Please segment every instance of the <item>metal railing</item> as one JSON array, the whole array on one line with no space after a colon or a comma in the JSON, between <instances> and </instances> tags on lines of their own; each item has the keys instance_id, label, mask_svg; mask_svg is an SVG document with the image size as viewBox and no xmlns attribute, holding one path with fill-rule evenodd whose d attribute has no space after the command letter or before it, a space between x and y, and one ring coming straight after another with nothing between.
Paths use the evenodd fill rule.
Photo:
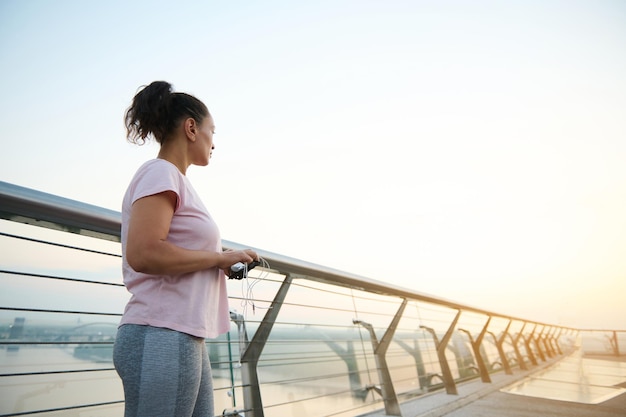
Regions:
<instances>
[{"instance_id":1,"label":"metal railing","mask_svg":"<svg viewBox=\"0 0 626 417\"><path fill-rule=\"evenodd\" d=\"M611 335L598 346L610 346L609 353L619 355L625 333L616 331L584 331L507 316L258 249L271 268L252 270L247 280L228 282L232 326L228 333L207 343L213 368L216 414L255 416L356 416L384 408L386 414L400 416L400 402L439 388L453 395L461 381L478 378L487 384L494 372L513 373L561 356L580 345L580 334ZM120 415L123 404L122 385L113 368L111 357L116 328L128 295L121 282L120 216L117 212L0 182L0 243L3 249L0 259L0 390L0 415L59 415L70 410L88 409L97 416ZM224 248L241 249L241 244L223 241Z\"/></svg>"}]
</instances>

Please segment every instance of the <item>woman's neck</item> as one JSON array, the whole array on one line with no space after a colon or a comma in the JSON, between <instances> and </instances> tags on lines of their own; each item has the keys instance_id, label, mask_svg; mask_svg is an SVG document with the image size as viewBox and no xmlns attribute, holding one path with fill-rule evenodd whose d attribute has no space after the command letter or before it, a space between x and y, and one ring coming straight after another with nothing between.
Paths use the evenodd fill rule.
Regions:
<instances>
[{"instance_id":1,"label":"woman's neck","mask_svg":"<svg viewBox=\"0 0 626 417\"><path fill-rule=\"evenodd\" d=\"M175 165L183 175L186 175L186 171L190 164L188 160L186 149L183 149L183 146L176 146L176 141L173 140L162 145L157 157L160 159L163 159Z\"/></svg>"}]
</instances>

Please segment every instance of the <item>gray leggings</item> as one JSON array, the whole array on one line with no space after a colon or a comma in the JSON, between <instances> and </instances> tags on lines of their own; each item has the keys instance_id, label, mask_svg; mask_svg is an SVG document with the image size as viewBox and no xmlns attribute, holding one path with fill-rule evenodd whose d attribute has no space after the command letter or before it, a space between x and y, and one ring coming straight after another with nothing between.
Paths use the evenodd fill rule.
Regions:
<instances>
[{"instance_id":1,"label":"gray leggings","mask_svg":"<svg viewBox=\"0 0 626 417\"><path fill-rule=\"evenodd\" d=\"M211 368L204 339L168 329L128 324L121 326L118 330L114 346L113 359L115 367L123 383L125 399L125 417L212 417L214 409Z\"/></svg>"}]
</instances>

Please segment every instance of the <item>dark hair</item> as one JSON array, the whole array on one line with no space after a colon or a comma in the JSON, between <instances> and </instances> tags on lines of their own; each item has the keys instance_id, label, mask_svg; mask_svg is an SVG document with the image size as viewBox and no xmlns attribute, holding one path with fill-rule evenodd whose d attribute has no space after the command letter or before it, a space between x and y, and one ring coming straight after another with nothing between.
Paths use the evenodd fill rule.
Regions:
<instances>
[{"instance_id":1,"label":"dark hair","mask_svg":"<svg viewBox=\"0 0 626 417\"><path fill-rule=\"evenodd\" d=\"M193 96L185 93L173 92L172 85L164 81L156 81L147 86L143 86L133 99L131 106L127 109L124 117L127 136L129 142L141 145L151 136L162 145L182 120L191 116L198 123L202 122L204 118L208 116L209 112L205 104Z\"/></svg>"}]
</instances>

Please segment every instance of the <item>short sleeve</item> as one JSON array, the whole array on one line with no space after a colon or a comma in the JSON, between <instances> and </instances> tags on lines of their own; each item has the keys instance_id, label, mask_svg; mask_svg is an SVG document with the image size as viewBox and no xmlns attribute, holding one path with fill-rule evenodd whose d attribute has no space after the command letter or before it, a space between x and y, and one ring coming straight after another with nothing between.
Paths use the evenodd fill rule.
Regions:
<instances>
[{"instance_id":1,"label":"short sleeve","mask_svg":"<svg viewBox=\"0 0 626 417\"><path fill-rule=\"evenodd\" d=\"M175 211L179 209L181 202L181 193L184 188L184 181L180 172L174 165L167 161L159 159L155 159L147 162L138 170L129 189L129 201L130 205L142 198L168 191L174 192L177 197Z\"/></svg>"}]
</instances>

